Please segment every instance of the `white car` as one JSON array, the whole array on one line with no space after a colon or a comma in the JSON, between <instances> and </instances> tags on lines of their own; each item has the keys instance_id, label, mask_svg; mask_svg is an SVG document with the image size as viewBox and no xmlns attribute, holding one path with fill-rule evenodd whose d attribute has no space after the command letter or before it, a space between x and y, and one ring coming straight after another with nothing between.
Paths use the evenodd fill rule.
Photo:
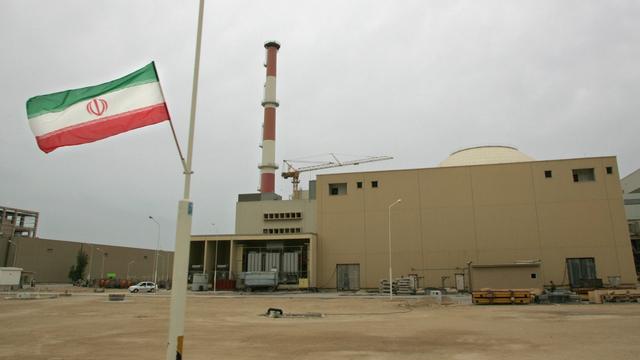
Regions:
<instances>
[{"instance_id":1,"label":"white car","mask_svg":"<svg viewBox=\"0 0 640 360\"><path fill-rule=\"evenodd\" d=\"M132 293L143 292L155 292L158 288L156 284L152 282L141 282L137 284L131 286L127 289Z\"/></svg>"}]
</instances>

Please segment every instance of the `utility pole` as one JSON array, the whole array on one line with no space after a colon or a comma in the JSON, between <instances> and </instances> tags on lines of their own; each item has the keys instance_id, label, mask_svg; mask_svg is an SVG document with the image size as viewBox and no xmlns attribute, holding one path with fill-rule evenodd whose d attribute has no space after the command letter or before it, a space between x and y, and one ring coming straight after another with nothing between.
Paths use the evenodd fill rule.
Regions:
<instances>
[{"instance_id":1,"label":"utility pole","mask_svg":"<svg viewBox=\"0 0 640 360\"><path fill-rule=\"evenodd\" d=\"M160 239L161 230L160 223L152 216L147 217L154 222L155 222L158 228L157 236L157 240L155 256L154 269L154 284L158 285L157 284L158 266L159 255Z\"/></svg>"},{"instance_id":2,"label":"utility pole","mask_svg":"<svg viewBox=\"0 0 640 360\"><path fill-rule=\"evenodd\" d=\"M389 225L388 230L388 236L389 242L388 240L389 250L389 299L392 300L393 296L392 285L393 281L392 280L392 258L391 235L391 208L396 205L402 201L402 199L397 199L396 201L389 205L388 210Z\"/></svg>"}]
</instances>

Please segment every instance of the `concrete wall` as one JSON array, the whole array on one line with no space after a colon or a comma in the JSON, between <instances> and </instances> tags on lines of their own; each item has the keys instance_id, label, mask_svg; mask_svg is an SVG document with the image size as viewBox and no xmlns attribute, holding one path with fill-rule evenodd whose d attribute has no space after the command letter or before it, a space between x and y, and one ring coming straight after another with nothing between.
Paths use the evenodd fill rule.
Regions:
<instances>
[{"instance_id":1,"label":"concrete wall","mask_svg":"<svg viewBox=\"0 0 640 360\"><path fill-rule=\"evenodd\" d=\"M237 202L236 209L236 234L263 234L263 229L268 228L301 228L301 233L312 233L316 231L316 211L315 200L269 200L265 201L249 201ZM264 220L263 214L276 212L280 213L293 212L302 212L302 219L290 220Z\"/></svg>"},{"instance_id":2,"label":"concrete wall","mask_svg":"<svg viewBox=\"0 0 640 360\"><path fill-rule=\"evenodd\" d=\"M36 281L40 283L69 283L68 274L71 266L75 265L77 253L81 247L90 257L90 262L87 266L85 277L89 276L93 279L102 277L102 266L103 254L95 248L101 249L107 254L104 258L104 273L116 273L117 278L126 278L129 261L135 261L129 268L129 276L135 280L153 280L154 272L155 250L105 245L87 244L65 241L36 238L19 238L16 266L28 271L34 271ZM158 280L171 277L173 263L173 252L161 251L159 259Z\"/></svg>"},{"instance_id":3,"label":"concrete wall","mask_svg":"<svg viewBox=\"0 0 640 360\"><path fill-rule=\"evenodd\" d=\"M541 270L539 265L522 266L514 265L512 266L475 267L473 267L471 272L472 280L472 290L480 290L484 288L499 289L521 289L542 288L544 284L541 277L538 276Z\"/></svg>"},{"instance_id":4,"label":"concrete wall","mask_svg":"<svg viewBox=\"0 0 640 360\"><path fill-rule=\"evenodd\" d=\"M441 276L452 276L471 261L475 264L498 264L537 259L542 259L541 281L562 284L564 278L566 257L595 257L598 276L606 281L608 275L620 275L624 283L635 283L635 275L615 156L594 158L455 167L323 175L317 177L318 286L335 287L335 264L360 264L361 287L376 288L380 279L388 277L388 206L400 197L403 201L392 208L392 263L395 276L416 273L424 277L423 286L440 286ZM595 182L573 182L572 169L595 168ZM329 195L329 183L347 183L347 195ZM552 178L545 178L545 170L552 170ZM612 174L605 173L608 166L613 168ZM378 181L378 188L372 187L372 181ZM356 182L363 182L363 188L357 188Z\"/></svg>"}]
</instances>

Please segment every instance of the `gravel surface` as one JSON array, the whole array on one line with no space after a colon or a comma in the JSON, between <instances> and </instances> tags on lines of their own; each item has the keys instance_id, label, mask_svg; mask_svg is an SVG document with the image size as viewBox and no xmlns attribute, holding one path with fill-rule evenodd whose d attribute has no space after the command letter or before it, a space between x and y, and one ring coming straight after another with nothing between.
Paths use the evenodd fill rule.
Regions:
<instances>
[{"instance_id":1,"label":"gravel surface","mask_svg":"<svg viewBox=\"0 0 640 360\"><path fill-rule=\"evenodd\" d=\"M224 295L191 295L188 299L184 359L484 359L618 359L640 359L640 304L480 306L468 305L439 305L422 297L390 300L386 298L347 296L332 294L304 295L238 295L230 293ZM169 300L168 293L127 295L124 302L109 302L106 295L75 291L71 296L25 300L0 299L0 359L164 359L167 333ZM285 317L271 318L262 316L269 307L284 309Z\"/></svg>"}]
</instances>

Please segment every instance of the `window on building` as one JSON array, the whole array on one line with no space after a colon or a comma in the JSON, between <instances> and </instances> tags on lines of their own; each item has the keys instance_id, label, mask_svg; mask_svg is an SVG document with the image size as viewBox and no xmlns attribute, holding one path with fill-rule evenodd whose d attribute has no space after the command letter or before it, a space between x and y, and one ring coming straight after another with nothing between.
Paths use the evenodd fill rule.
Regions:
<instances>
[{"instance_id":1,"label":"window on building","mask_svg":"<svg viewBox=\"0 0 640 360\"><path fill-rule=\"evenodd\" d=\"M267 234L268 233L268 229L264 228L266 229L263 229L263 234Z\"/></svg>"},{"instance_id":2,"label":"window on building","mask_svg":"<svg viewBox=\"0 0 640 360\"><path fill-rule=\"evenodd\" d=\"M573 181L576 182L582 182L595 181L595 177L594 170L593 168L586 168L584 169L573 169L572 171L573 177Z\"/></svg>"},{"instance_id":3,"label":"window on building","mask_svg":"<svg viewBox=\"0 0 640 360\"><path fill-rule=\"evenodd\" d=\"M360 181L358 182L357 183L357 188L360 189L363 187L363 183Z\"/></svg>"},{"instance_id":4,"label":"window on building","mask_svg":"<svg viewBox=\"0 0 640 360\"><path fill-rule=\"evenodd\" d=\"M264 218L264 220L268 220L269 216L270 215L265 213L263 216Z\"/></svg>"},{"instance_id":5,"label":"window on building","mask_svg":"<svg viewBox=\"0 0 640 360\"><path fill-rule=\"evenodd\" d=\"M297 218L302 218L302 213L301 212L297 212L296 215Z\"/></svg>"},{"instance_id":6,"label":"window on building","mask_svg":"<svg viewBox=\"0 0 640 360\"><path fill-rule=\"evenodd\" d=\"M544 172L545 178L551 178L552 176L552 171L550 170L545 170Z\"/></svg>"},{"instance_id":7,"label":"window on building","mask_svg":"<svg viewBox=\"0 0 640 360\"><path fill-rule=\"evenodd\" d=\"M530 275L531 279L536 279L537 277L537 273L531 273Z\"/></svg>"},{"instance_id":8,"label":"window on building","mask_svg":"<svg viewBox=\"0 0 640 360\"><path fill-rule=\"evenodd\" d=\"M347 184L345 183L332 183L334 184L329 184L329 195L333 196L336 195L346 195L347 193Z\"/></svg>"},{"instance_id":9,"label":"window on building","mask_svg":"<svg viewBox=\"0 0 640 360\"><path fill-rule=\"evenodd\" d=\"M612 174L612 168L611 166L607 166L606 169L606 173L608 174Z\"/></svg>"},{"instance_id":10,"label":"window on building","mask_svg":"<svg viewBox=\"0 0 640 360\"><path fill-rule=\"evenodd\" d=\"M378 186L378 181L371 181L371 187L373 188L377 188Z\"/></svg>"}]
</instances>

